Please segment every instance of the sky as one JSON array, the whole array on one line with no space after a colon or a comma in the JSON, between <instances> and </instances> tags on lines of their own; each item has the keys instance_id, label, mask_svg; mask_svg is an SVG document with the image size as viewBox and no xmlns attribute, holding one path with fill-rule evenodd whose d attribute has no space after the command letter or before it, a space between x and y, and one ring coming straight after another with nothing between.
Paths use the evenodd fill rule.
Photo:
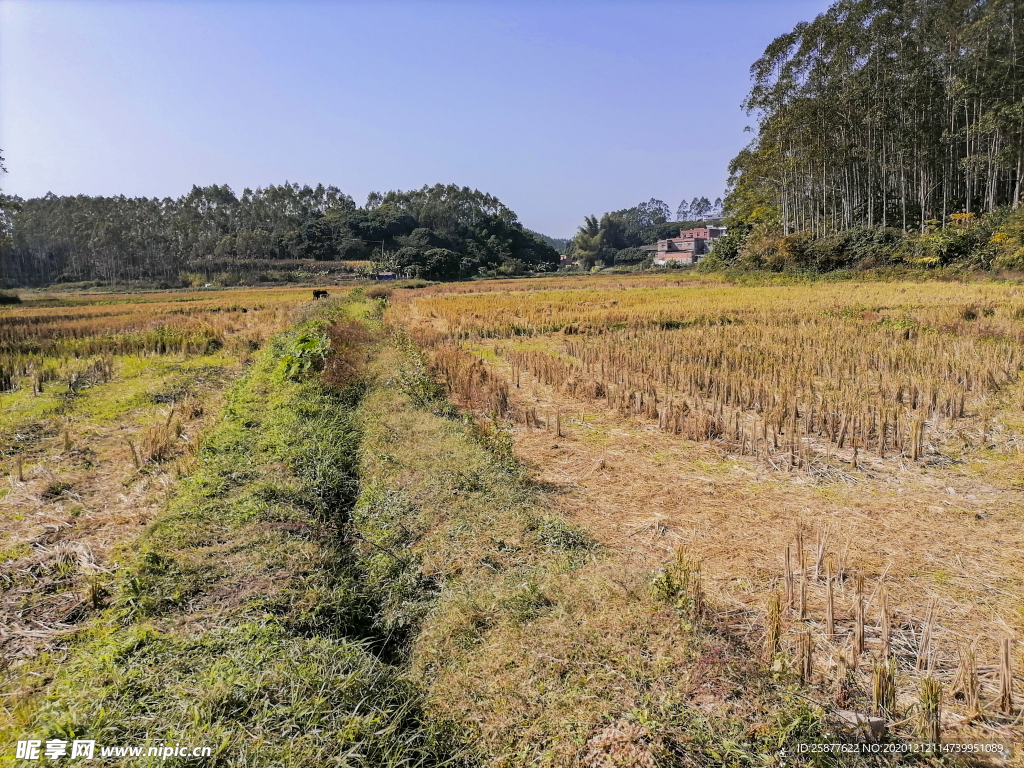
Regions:
<instances>
[{"instance_id":1,"label":"sky","mask_svg":"<svg viewBox=\"0 0 1024 768\"><path fill-rule=\"evenodd\" d=\"M334 184L362 204L368 193L450 182L489 192L517 212L524 226L557 237L570 237L585 216L628 207L654 197L676 208L680 200L724 195L729 160L752 138L741 104L749 88L749 68L772 39L826 9L827 1L717 0L414 0L396 1L92 0L0 0L0 143L9 173L0 179L3 191L23 197L78 194L177 197L195 185L228 184L236 191L283 182Z\"/></svg>"}]
</instances>

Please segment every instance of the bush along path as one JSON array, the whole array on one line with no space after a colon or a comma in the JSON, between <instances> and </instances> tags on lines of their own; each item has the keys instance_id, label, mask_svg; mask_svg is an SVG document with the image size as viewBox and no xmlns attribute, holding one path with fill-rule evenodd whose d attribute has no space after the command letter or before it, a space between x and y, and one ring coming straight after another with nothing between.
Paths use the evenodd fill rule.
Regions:
<instances>
[{"instance_id":1,"label":"bush along path","mask_svg":"<svg viewBox=\"0 0 1024 768\"><path fill-rule=\"evenodd\" d=\"M96 613L72 641L64 657L44 656L5 680L0 751L13 758L17 740L64 741L96 741L96 759L104 746L140 746L144 756L131 764L196 765L183 757L144 757L151 746L210 747L213 756L202 764L230 766L401 766L450 764L459 751L442 719L424 720L420 690L393 660L395 641L378 633L377 606L348 544L349 516L359 488L356 455L361 434L354 415L365 389L352 366L369 340L365 316L379 307L356 298L325 309L294 331L278 336L229 394L221 422L206 439L193 470L165 509L136 541L124 544L115 580L94 587ZM334 386L319 374L328 350L309 340L324 338L332 321L362 315L360 322L345 319L336 327L360 330L353 341L336 339L345 352L334 365Z\"/></svg>"}]
</instances>

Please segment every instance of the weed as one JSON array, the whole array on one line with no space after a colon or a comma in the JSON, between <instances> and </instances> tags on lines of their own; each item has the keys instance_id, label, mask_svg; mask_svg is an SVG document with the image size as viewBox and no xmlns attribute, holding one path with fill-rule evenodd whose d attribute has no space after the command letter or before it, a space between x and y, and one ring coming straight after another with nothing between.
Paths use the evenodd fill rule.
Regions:
<instances>
[{"instance_id":1,"label":"weed","mask_svg":"<svg viewBox=\"0 0 1024 768\"><path fill-rule=\"evenodd\" d=\"M40 495L43 500L52 501L73 493L73 485L65 481L56 481L47 485L42 491Z\"/></svg>"},{"instance_id":2,"label":"weed","mask_svg":"<svg viewBox=\"0 0 1024 768\"><path fill-rule=\"evenodd\" d=\"M322 370L330 348L330 340L328 336L316 329L312 328L307 330L302 330L290 338L281 357L281 367L286 377L297 381L307 374L318 372Z\"/></svg>"},{"instance_id":3,"label":"weed","mask_svg":"<svg viewBox=\"0 0 1024 768\"><path fill-rule=\"evenodd\" d=\"M676 551L673 561L658 573L652 583L652 589L657 599L671 603L689 620L696 621L702 617L704 610L704 595L700 562L692 557L685 549L681 548Z\"/></svg>"},{"instance_id":4,"label":"weed","mask_svg":"<svg viewBox=\"0 0 1024 768\"><path fill-rule=\"evenodd\" d=\"M527 529L535 532L538 542L543 546L570 552L590 552L596 550L596 544L583 529L556 518L548 516L541 516L530 520Z\"/></svg>"},{"instance_id":5,"label":"weed","mask_svg":"<svg viewBox=\"0 0 1024 768\"><path fill-rule=\"evenodd\" d=\"M509 612L516 623L526 623L537 617L543 611L551 607L553 603L544 593L536 581L530 580L522 585L515 593L505 601L505 607Z\"/></svg>"}]
</instances>

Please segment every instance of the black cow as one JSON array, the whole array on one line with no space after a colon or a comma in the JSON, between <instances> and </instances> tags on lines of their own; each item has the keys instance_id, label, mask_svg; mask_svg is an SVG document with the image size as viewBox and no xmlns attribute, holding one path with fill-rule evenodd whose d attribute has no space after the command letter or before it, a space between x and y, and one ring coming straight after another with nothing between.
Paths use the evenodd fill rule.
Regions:
<instances>
[{"instance_id":1,"label":"black cow","mask_svg":"<svg viewBox=\"0 0 1024 768\"><path fill-rule=\"evenodd\" d=\"M329 293L324 290L313 290L313 299L316 300L323 298L329 298Z\"/></svg>"}]
</instances>

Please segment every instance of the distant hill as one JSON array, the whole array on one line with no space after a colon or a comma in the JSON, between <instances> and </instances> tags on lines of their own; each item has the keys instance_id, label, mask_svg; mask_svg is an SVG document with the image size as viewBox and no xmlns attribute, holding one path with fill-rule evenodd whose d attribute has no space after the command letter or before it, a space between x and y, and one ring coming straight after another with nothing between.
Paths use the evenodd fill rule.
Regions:
<instances>
[{"instance_id":1,"label":"distant hill","mask_svg":"<svg viewBox=\"0 0 1024 768\"><path fill-rule=\"evenodd\" d=\"M525 231L548 245L558 251L563 251L571 240L567 238L554 238L524 227Z\"/></svg>"}]
</instances>

